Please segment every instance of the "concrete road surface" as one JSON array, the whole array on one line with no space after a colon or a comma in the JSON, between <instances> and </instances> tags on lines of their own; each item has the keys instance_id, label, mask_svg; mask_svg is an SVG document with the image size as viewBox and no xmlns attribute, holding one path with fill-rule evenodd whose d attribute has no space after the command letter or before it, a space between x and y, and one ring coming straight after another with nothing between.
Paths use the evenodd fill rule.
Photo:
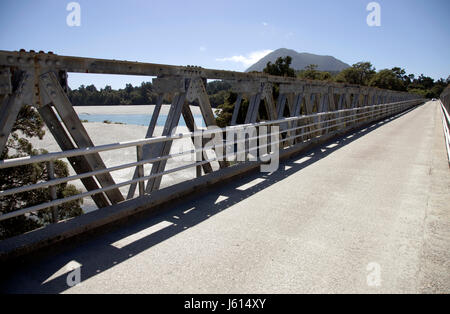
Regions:
<instances>
[{"instance_id":1,"label":"concrete road surface","mask_svg":"<svg viewBox=\"0 0 450 314\"><path fill-rule=\"evenodd\" d=\"M429 102L412 111L341 139L282 164L279 171L270 175L258 173L171 208L164 214L132 223L83 243L10 272L9 278L2 278L1 290L9 292L80 293L397 293L450 292L450 174L444 146L441 118L437 102ZM79 271L81 285L68 287L76 281Z\"/></svg>"}]
</instances>

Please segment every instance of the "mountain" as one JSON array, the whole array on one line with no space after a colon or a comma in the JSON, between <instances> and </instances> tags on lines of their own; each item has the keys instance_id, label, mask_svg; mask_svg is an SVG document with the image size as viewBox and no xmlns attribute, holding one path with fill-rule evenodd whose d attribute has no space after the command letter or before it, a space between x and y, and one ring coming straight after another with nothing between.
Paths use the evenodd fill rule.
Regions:
<instances>
[{"instance_id":1,"label":"mountain","mask_svg":"<svg viewBox=\"0 0 450 314\"><path fill-rule=\"evenodd\" d=\"M284 48L281 48L274 51L258 61L247 69L246 72L255 71L262 72L266 66L269 61L273 63L275 62L277 58L282 57L291 56L292 60L291 67L295 70L303 70L307 66L311 64L317 64L320 71L338 72L351 66L331 56L324 56L307 53L299 53L293 50Z\"/></svg>"}]
</instances>

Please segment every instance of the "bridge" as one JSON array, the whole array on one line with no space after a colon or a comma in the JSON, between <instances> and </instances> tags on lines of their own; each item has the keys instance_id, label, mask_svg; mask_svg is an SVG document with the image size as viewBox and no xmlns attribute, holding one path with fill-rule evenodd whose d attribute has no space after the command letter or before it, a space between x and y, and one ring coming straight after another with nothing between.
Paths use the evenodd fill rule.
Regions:
<instances>
[{"instance_id":1,"label":"bridge","mask_svg":"<svg viewBox=\"0 0 450 314\"><path fill-rule=\"evenodd\" d=\"M439 101L427 101L415 95L367 87L256 74L123 61L61 56L52 53L0 51L1 82L0 149L4 148L21 108L30 104L37 110L61 149L57 152L0 161L0 170L38 163L46 163L48 180L1 191L0 198L39 189L48 190L51 199L47 202L12 211L2 210L0 222L44 211L52 216L53 224L0 242L0 258L7 271L2 277L1 291L58 293L64 292L238 293L353 292L450 292L449 175L449 123L450 89L445 90ZM67 79L70 72L149 76L153 78L153 88L159 95L145 138L96 146L69 101ZM208 79L229 81L238 96L229 128L218 128L205 88ZM61 221L60 205L81 198L90 198L99 209L74 218ZM112 166L103 161L101 153L112 151L117 154L130 147L135 153L135 161ZM79 180L85 188L81 194L63 198L56 198L55 186ZM191 168L195 170L195 178L162 187L162 178ZM156 122L166 96L173 100L161 136L155 136ZM67 160L76 174L56 179L53 172L55 160ZM193 102L199 106L206 128L197 125L190 106ZM132 168L133 175L127 181L117 182L113 172ZM167 161L189 155L193 161L168 169ZM190 141L191 148L174 153L173 144L183 139ZM189 133L175 133L180 117L184 117ZM71 286L69 278L80 276L81 284ZM246 98L249 106L241 106Z\"/></svg>"}]
</instances>

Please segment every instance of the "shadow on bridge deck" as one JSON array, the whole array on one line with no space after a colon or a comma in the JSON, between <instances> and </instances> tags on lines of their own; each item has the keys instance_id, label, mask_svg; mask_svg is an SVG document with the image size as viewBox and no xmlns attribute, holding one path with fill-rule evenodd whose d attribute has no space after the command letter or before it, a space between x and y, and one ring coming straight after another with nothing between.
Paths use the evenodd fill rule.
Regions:
<instances>
[{"instance_id":1,"label":"shadow on bridge deck","mask_svg":"<svg viewBox=\"0 0 450 314\"><path fill-rule=\"evenodd\" d=\"M332 140L294 158L280 163L280 167L278 171L272 174L254 173L246 177L213 189L201 194L173 204L167 207L163 213L156 216L140 216L139 220L134 219L104 234L99 235L84 242L68 246L58 252L21 265L17 265L2 277L1 291L8 293L61 293L69 288L66 282L67 275L71 270L65 270L66 265L72 261L81 264L82 281L89 279L186 230L229 208L235 204L282 180L320 160L332 153L386 124L417 108L417 106L395 116L378 122L358 130L351 134ZM244 190L243 186L249 187Z\"/></svg>"}]
</instances>

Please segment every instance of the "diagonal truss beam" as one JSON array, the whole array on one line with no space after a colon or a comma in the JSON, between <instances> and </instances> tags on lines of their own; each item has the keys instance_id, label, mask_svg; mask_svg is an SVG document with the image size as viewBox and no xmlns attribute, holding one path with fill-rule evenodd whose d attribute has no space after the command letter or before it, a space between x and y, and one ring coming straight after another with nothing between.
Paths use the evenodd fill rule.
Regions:
<instances>
[{"instance_id":1,"label":"diagonal truss beam","mask_svg":"<svg viewBox=\"0 0 450 314\"><path fill-rule=\"evenodd\" d=\"M82 148L93 147L94 145L87 132L81 122L73 107L58 80L56 76L53 72L49 72L40 76L40 84L41 90L45 91L48 98L54 106L57 111L59 116L66 127L74 142L78 148ZM95 170L105 169L106 167L98 153L93 153L95 154L86 155L86 159L91 168ZM110 173L105 173L95 176L102 187L106 187L116 185ZM124 199L119 189L113 189L106 192L106 194L113 205L114 204L123 201Z\"/></svg>"},{"instance_id":2,"label":"diagonal truss beam","mask_svg":"<svg viewBox=\"0 0 450 314\"><path fill-rule=\"evenodd\" d=\"M158 96L156 105L152 113L152 115L146 134L145 138L150 138L154 136L154 133L162 106L164 95L162 92ZM143 160L153 158L154 156L151 157L151 145L143 145L143 157L142 155ZM134 197L136 191L137 183L131 184L127 195L127 199L130 199ZM133 175L133 179L136 179L139 175L139 169L137 166Z\"/></svg>"},{"instance_id":3,"label":"diagonal truss beam","mask_svg":"<svg viewBox=\"0 0 450 314\"><path fill-rule=\"evenodd\" d=\"M191 101L198 100L199 105L202 116L205 123L206 127L217 127L217 123L213 112L203 79L198 77L190 79L189 86L187 93L187 100L191 102ZM187 110L183 110L183 116L187 125L189 119L189 124L188 126L191 132L196 129L195 122L193 118L189 106L187 106ZM205 168L203 167L206 173L212 172L211 164L207 163ZM218 161L220 168L224 168L227 167L227 162L222 160Z\"/></svg>"},{"instance_id":4,"label":"diagonal truss beam","mask_svg":"<svg viewBox=\"0 0 450 314\"><path fill-rule=\"evenodd\" d=\"M237 124L237 120L239 113L240 108L242 101L242 94L238 94L236 102L235 101L233 112L231 121L230 125L233 126Z\"/></svg>"},{"instance_id":5,"label":"diagonal truss beam","mask_svg":"<svg viewBox=\"0 0 450 314\"><path fill-rule=\"evenodd\" d=\"M45 105L37 109L39 113L60 147L63 150L71 150L76 149L69 136L61 124L58 118L50 105ZM76 157L69 157L68 160L74 171L78 174L89 172L94 170L90 165L85 156L78 156ZM91 196L97 206L100 208L108 206L109 204L108 200L104 194L102 193ZM81 181L87 190L90 191L99 189L97 182L91 177L81 179Z\"/></svg>"},{"instance_id":6,"label":"diagonal truss beam","mask_svg":"<svg viewBox=\"0 0 450 314\"><path fill-rule=\"evenodd\" d=\"M63 150L94 146L72 106L60 81L55 73L68 72L123 74L157 76L166 91L160 93L146 136L152 138L165 94L176 94L162 135L170 135L177 126L182 114L190 131L195 131L197 127L188 103L197 99L206 127L215 126L216 122L205 86L207 79L220 79L230 81L238 96L234 108L231 124L236 125L243 96L249 97L250 102L245 118L245 123L253 123L257 122L262 99L269 119L274 120L283 116L287 102L290 117L299 116L304 97L304 113L309 114L336 109L353 108L382 101L387 102L405 99L411 99L412 95L384 91L371 88L345 84L316 82L283 77L205 69L198 67L183 67L122 61L57 56L52 53L16 52L0 51L0 66L3 71L0 76L0 148L3 149L23 104L34 104ZM69 161L76 172L80 173L106 168L99 154L91 154ZM144 145L138 149L139 160L169 155L172 142L151 145ZM83 179L83 183L88 190L114 185L114 181L109 172L95 177ZM122 201L123 197L118 188L95 196L95 202L100 207ZM153 191L159 188L162 177L148 180L146 191ZM152 165L152 174L164 171L167 161L160 161ZM280 96L275 104L272 91L274 84L280 84ZM281 129L294 126L301 122L296 121L280 125ZM211 164L204 164L202 169L207 173L212 171ZM137 168L133 177L142 176L143 167ZM136 185L131 185L128 196L134 197ZM289 92L281 92L281 85L290 86ZM46 102L41 101L35 102L36 97L47 97ZM226 161L219 161L220 168L228 166ZM335 105L334 90L339 96L339 101ZM307 128L291 132L300 133ZM318 128L310 126L309 130L313 131ZM10 70L14 75L14 80L11 80ZM17 84L12 88L12 81ZM301 120L307 124L311 121ZM317 121L317 117L310 120Z\"/></svg>"},{"instance_id":7,"label":"diagonal truss beam","mask_svg":"<svg viewBox=\"0 0 450 314\"><path fill-rule=\"evenodd\" d=\"M258 112L261 99L261 95L262 94L258 93L253 95L250 98L249 104L245 120L245 124L251 123L255 123L257 119Z\"/></svg>"},{"instance_id":8,"label":"diagonal truss beam","mask_svg":"<svg viewBox=\"0 0 450 314\"><path fill-rule=\"evenodd\" d=\"M32 80L29 73L23 72L20 79L19 84L16 90L10 95L6 95L4 96L0 105L0 155L5 148L7 141L15 122L22 107L24 103L25 97L32 95Z\"/></svg>"},{"instance_id":9,"label":"diagonal truss beam","mask_svg":"<svg viewBox=\"0 0 450 314\"><path fill-rule=\"evenodd\" d=\"M178 125L181 115L186 96L186 92L180 92L175 94L163 131L162 136L166 136L171 135L173 131ZM152 150L154 150L155 156L164 156L169 154L173 143L173 141L166 141L161 143L157 143L152 146ZM160 176L148 180L145 192L149 193L158 189L159 189L161 183L162 177ZM167 160L164 160L153 163L150 175L153 175L164 171L165 167L167 163Z\"/></svg>"},{"instance_id":10,"label":"diagonal truss beam","mask_svg":"<svg viewBox=\"0 0 450 314\"><path fill-rule=\"evenodd\" d=\"M196 125L194 117L188 103L184 103L182 110L182 115L190 132L194 132L198 130L197 126ZM213 171L212 167L210 163L207 163L202 165L202 167L205 173L210 173ZM202 141L202 146L198 147L197 143L193 137L192 141L194 145L195 149L199 149L203 147L203 143ZM204 159L204 153L200 154L199 153L199 157L201 154L202 162ZM201 160L196 160L199 161Z\"/></svg>"},{"instance_id":11,"label":"diagonal truss beam","mask_svg":"<svg viewBox=\"0 0 450 314\"><path fill-rule=\"evenodd\" d=\"M290 117L295 117L300 116L302 100L303 100L303 93L297 93L299 94L294 94L293 100L292 109L290 112ZM298 125L299 121L295 120L292 124L292 128L296 128ZM296 138L293 142L292 140L288 143L292 145L295 142L300 141L300 138ZM296 131L292 131L288 133L288 137L295 135Z\"/></svg>"}]
</instances>

